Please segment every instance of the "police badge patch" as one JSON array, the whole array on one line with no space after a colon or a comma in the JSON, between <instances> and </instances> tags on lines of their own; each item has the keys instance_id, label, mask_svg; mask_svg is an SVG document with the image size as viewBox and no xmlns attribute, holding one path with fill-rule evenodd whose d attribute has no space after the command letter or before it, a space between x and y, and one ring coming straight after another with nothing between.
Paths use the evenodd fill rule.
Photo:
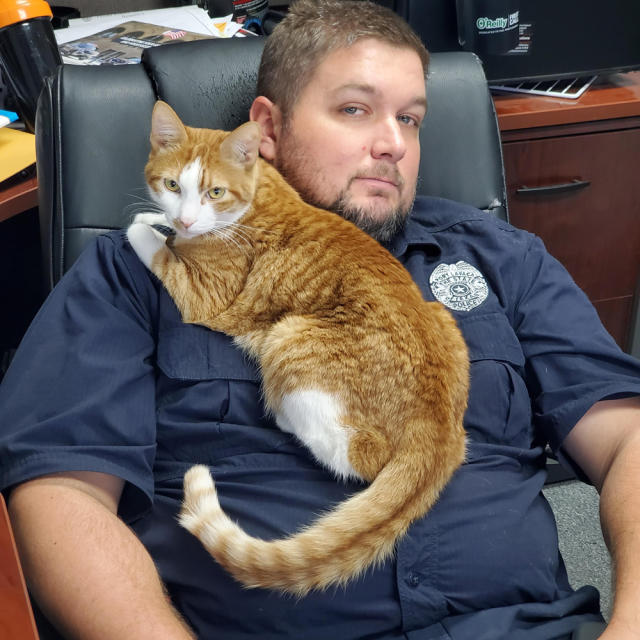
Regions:
<instances>
[{"instance_id":1,"label":"police badge patch","mask_svg":"<svg viewBox=\"0 0 640 640\"><path fill-rule=\"evenodd\" d=\"M464 261L459 261L454 264L440 264L432 273L429 280L430 287L435 298L450 309L457 311L469 311L483 303L488 295L488 286L483 276L476 268Z\"/></svg>"}]
</instances>

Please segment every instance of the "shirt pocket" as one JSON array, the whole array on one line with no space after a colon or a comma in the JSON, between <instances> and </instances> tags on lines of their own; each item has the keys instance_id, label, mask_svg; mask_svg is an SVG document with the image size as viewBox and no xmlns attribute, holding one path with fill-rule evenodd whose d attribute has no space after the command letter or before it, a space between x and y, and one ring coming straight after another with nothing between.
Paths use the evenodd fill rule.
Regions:
<instances>
[{"instance_id":1,"label":"shirt pocket","mask_svg":"<svg viewBox=\"0 0 640 640\"><path fill-rule=\"evenodd\" d=\"M229 336L197 325L183 324L160 330L158 339L157 362L161 374L158 385L158 405L165 407L171 405L177 414L181 412L195 420L226 422L237 424L257 425L265 418L260 396L260 377L257 365L248 359Z\"/></svg>"},{"instance_id":2,"label":"shirt pocket","mask_svg":"<svg viewBox=\"0 0 640 640\"><path fill-rule=\"evenodd\" d=\"M167 328L160 331L158 343L158 364L165 374L173 378L186 380L217 379L240 380L258 382L259 376L257 366L251 362L233 342L231 337L198 325L185 324L180 326Z\"/></svg>"},{"instance_id":3,"label":"shirt pocket","mask_svg":"<svg viewBox=\"0 0 640 640\"><path fill-rule=\"evenodd\" d=\"M500 313L458 315L457 320L468 346L470 362L470 376L471 380L467 412L465 416L465 427L471 440L479 442L529 448L531 444L531 406L528 392L523 377L525 358L517 337L506 317Z\"/></svg>"}]
</instances>

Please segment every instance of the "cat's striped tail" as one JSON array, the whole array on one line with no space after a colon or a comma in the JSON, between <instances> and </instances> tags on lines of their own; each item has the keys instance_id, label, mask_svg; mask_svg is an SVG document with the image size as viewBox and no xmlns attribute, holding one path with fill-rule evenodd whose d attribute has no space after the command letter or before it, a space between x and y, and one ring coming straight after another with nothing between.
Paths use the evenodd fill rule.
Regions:
<instances>
[{"instance_id":1,"label":"cat's striped tail","mask_svg":"<svg viewBox=\"0 0 640 640\"><path fill-rule=\"evenodd\" d=\"M227 516L220 507L213 480L207 467L200 465L192 467L185 476L185 497L179 520L181 525L198 537L211 556L247 588L269 588L301 596L313 589L324 589L332 585L340 585L357 576L369 567L382 562L391 555L399 538L405 533L412 521L422 516L433 506L440 492L464 457L464 442L462 438L459 454L448 463L441 459L436 461L436 452L423 456L395 456L379 474L369 487L351 497L300 531L286 538L270 541L251 537Z\"/></svg>"}]
</instances>

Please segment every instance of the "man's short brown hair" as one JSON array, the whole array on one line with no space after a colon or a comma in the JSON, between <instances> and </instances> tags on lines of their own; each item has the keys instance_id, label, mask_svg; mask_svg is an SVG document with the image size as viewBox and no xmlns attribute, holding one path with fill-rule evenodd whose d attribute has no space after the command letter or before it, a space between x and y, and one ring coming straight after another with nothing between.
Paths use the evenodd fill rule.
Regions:
<instances>
[{"instance_id":1,"label":"man's short brown hair","mask_svg":"<svg viewBox=\"0 0 640 640\"><path fill-rule=\"evenodd\" d=\"M279 107L285 120L289 118L296 101L317 67L332 51L348 47L363 39L374 39L399 48L408 48L414 50L420 58L426 75L429 57L427 50L419 37L401 17L390 10L367 0L297 0L291 4L288 14L276 27L267 40L259 69L257 94L268 98Z\"/></svg>"}]
</instances>

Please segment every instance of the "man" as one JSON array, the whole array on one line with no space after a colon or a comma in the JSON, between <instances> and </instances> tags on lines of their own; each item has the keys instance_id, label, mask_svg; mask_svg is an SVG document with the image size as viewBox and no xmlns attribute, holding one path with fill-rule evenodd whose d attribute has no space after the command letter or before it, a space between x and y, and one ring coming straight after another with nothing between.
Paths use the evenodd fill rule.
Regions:
<instances>
[{"instance_id":1,"label":"man","mask_svg":"<svg viewBox=\"0 0 640 640\"><path fill-rule=\"evenodd\" d=\"M638 618L640 527L640 367L616 348L584 297L536 239L471 208L436 199L418 199L412 209L419 157L418 127L425 115L424 70L426 54L414 34L394 15L368 3L301 0L269 40L251 117L263 126L262 155L277 166L309 201L337 210L380 240L405 264L428 299L442 298L454 312L470 348L473 382L465 424L469 437L468 462L459 470L430 515L412 526L393 559L346 587L295 600L262 590L242 590L175 521L184 471L196 461L210 465L225 509L250 533L269 538L292 532L359 487L338 483L262 414L257 373L225 336L182 323L171 300L139 262L120 233L104 236L89 248L51 296L29 332L2 387L1 486L11 489L10 511L31 590L49 618L70 638L204 638L407 639L501 640L567 638L582 622L600 619L594 590L571 591L558 552L553 518L540 492L544 479L543 446L547 441L597 486L602 495L602 520L616 561L617 593L613 618L602 639L622 640L640 637ZM475 294L451 300L439 288L453 266Z\"/></svg>"}]
</instances>

